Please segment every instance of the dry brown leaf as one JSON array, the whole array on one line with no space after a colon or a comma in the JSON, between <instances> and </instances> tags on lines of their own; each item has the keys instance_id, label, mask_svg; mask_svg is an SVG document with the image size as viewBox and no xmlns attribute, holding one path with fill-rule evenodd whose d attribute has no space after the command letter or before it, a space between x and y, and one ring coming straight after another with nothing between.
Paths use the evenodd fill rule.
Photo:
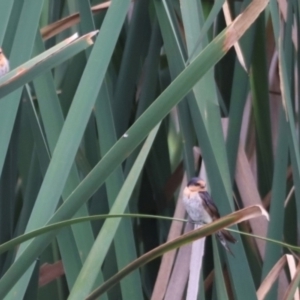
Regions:
<instances>
[{"instance_id":1,"label":"dry brown leaf","mask_svg":"<svg viewBox=\"0 0 300 300\"><path fill-rule=\"evenodd\" d=\"M25 67L23 66L18 67L10 72L14 72L12 76L0 85L0 87L6 86L7 85L29 71L30 69L44 61L55 54L55 53L59 52L65 47L73 42L77 40L83 40L85 39L88 43L89 44L93 44L93 42L92 37L96 35L99 31L94 31L80 37L79 38L77 33L76 33L71 36L63 41L65 44L64 46L56 50L56 52L53 52L46 57L27 68L23 68Z\"/></svg>"},{"instance_id":2,"label":"dry brown leaf","mask_svg":"<svg viewBox=\"0 0 300 300\"><path fill-rule=\"evenodd\" d=\"M241 65L246 72L248 72L244 58L243 53L240 46L238 42L237 41L234 45L235 50L237 55L237 57ZM223 7L223 11L227 27L228 26L233 23L231 22L233 21L230 13L230 9L229 7L228 0L224 2Z\"/></svg>"},{"instance_id":3,"label":"dry brown leaf","mask_svg":"<svg viewBox=\"0 0 300 300\"><path fill-rule=\"evenodd\" d=\"M243 13L240 14L233 22L228 28L226 31L226 37L224 43L224 52L226 52L238 41L248 28L252 25L259 15L266 7L269 1L270 0L253 0L246 8Z\"/></svg>"},{"instance_id":4,"label":"dry brown leaf","mask_svg":"<svg viewBox=\"0 0 300 300\"><path fill-rule=\"evenodd\" d=\"M40 267L39 278L39 287L43 286L49 283L65 274L64 269L62 262L63 261L58 261L57 263L51 264L46 263L44 264Z\"/></svg>"},{"instance_id":5,"label":"dry brown leaf","mask_svg":"<svg viewBox=\"0 0 300 300\"><path fill-rule=\"evenodd\" d=\"M162 258L159 271L157 276L156 281L152 295L151 299L159 300L164 298L165 293L168 285L169 284L169 280L173 266L177 250L172 250L174 251L167 252ZM182 182L181 188L177 202L176 208L174 214L174 218L179 218L183 219L185 216L185 210L181 200L183 190L186 186L187 182L186 176L184 176L184 180ZM167 240L171 240L181 235L183 224L184 223L173 221L170 228L169 234Z\"/></svg>"},{"instance_id":6,"label":"dry brown leaf","mask_svg":"<svg viewBox=\"0 0 300 300\"><path fill-rule=\"evenodd\" d=\"M153 294L151 299L159 299L165 295L165 300L170 299L174 300L178 299L180 300L184 294L189 272L189 264L191 260L190 258L191 254L191 245L187 245L180 248L177 255L172 274L171 273L170 279L166 288L163 295L158 296L159 298L155 297L159 293ZM199 148L195 147L193 149L195 168L197 168L201 154ZM185 227L185 232L189 232L192 228L192 224L188 223ZM177 200L179 201L185 215L185 210L182 204L181 197ZM184 186L185 188L187 180L185 178Z\"/></svg>"},{"instance_id":7,"label":"dry brown leaf","mask_svg":"<svg viewBox=\"0 0 300 300\"><path fill-rule=\"evenodd\" d=\"M56 35L78 23L79 23L80 19L80 13L76 13L69 16L58 21L48 25L42 28L40 32L44 40L46 40ZM102 3L100 4L92 7L92 11L94 14L98 13L103 10L108 8L110 5L111 1L106 1L108 2Z\"/></svg>"},{"instance_id":8,"label":"dry brown leaf","mask_svg":"<svg viewBox=\"0 0 300 300\"><path fill-rule=\"evenodd\" d=\"M286 292L284 298L285 299L287 299L293 284L295 280L299 277L300 271L300 263L298 263L298 267L296 268L295 260L293 256L291 255L287 255L287 260L290 273L292 280L291 284L289 286L286 290ZM298 300L300 299L299 294L299 288L297 288L294 295L294 300Z\"/></svg>"},{"instance_id":9,"label":"dry brown leaf","mask_svg":"<svg viewBox=\"0 0 300 300\"><path fill-rule=\"evenodd\" d=\"M259 300L263 300L276 280L277 280L279 275L281 271L284 267L287 261L287 255L283 255L278 261L270 271L261 284L258 290L257 291L257 299Z\"/></svg>"},{"instance_id":10,"label":"dry brown leaf","mask_svg":"<svg viewBox=\"0 0 300 300\"><path fill-rule=\"evenodd\" d=\"M266 219L269 220L269 216L268 212L264 209L262 205L254 205L250 206L232 213L222 218L230 217L235 219L232 223L232 225L235 224L248 220L262 216L265 216Z\"/></svg>"},{"instance_id":11,"label":"dry brown leaf","mask_svg":"<svg viewBox=\"0 0 300 300\"><path fill-rule=\"evenodd\" d=\"M184 173L184 169L183 162L181 161L171 176L167 181L164 187L164 193L166 200L166 202L170 202L175 192L182 181Z\"/></svg>"},{"instance_id":12,"label":"dry brown leaf","mask_svg":"<svg viewBox=\"0 0 300 300\"><path fill-rule=\"evenodd\" d=\"M192 244L188 244L179 248L178 252L172 273L169 281L164 300L182 300L186 288L186 284L188 279L189 273L189 265L191 254ZM192 230L192 223L187 223L185 229L185 233Z\"/></svg>"},{"instance_id":13,"label":"dry brown leaf","mask_svg":"<svg viewBox=\"0 0 300 300\"><path fill-rule=\"evenodd\" d=\"M161 263L160 268L152 295L151 299L164 299L169 283L169 279L171 278L171 274L173 267L177 251L175 250L167 253L163 256ZM174 194L174 189L179 179L182 178L182 167L181 163L180 165L174 173L174 178L171 180L172 182L167 183L165 187L165 194L167 195L167 199ZM174 215L175 218L184 218L186 213L182 201L182 193L187 183L186 174L183 179L179 196L177 200L177 204L176 209ZM178 222L172 222L172 223L168 237L168 241L180 236L182 232L183 224ZM179 248L179 253L177 256L177 260L182 257L186 258L187 255L190 256L190 246L186 246L185 245L186 249L180 250L185 247ZM200 152L194 149L194 160L196 165L198 164L200 157ZM185 285L185 281L180 292L177 291L177 294L183 293ZM174 274L176 273L172 274L173 278L177 276ZM176 288L180 288L177 284ZM176 269L176 267L173 268ZM171 290L174 291L174 289Z\"/></svg>"},{"instance_id":14,"label":"dry brown leaf","mask_svg":"<svg viewBox=\"0 0 300 300\"><path fill-rule=\"evenodd\" d=\"M192 246L190 263L189 266L189 278L188 282L186 300L190 300L197 299L198 292L200 288L199 284L200 275L202 267L204 254L205 244L206 238L204 237L193 242ZM196 225L195 229L200 226Z\"/></svg>"},{"instance_id":15,"label":"dry brown leaf","mask_svg":"<svg viewBox=\"0 0 300 300\"><path fill-rule=\"evenodd\" d=\"M256 185L252 172L243 147L239 146L238 155L236 167L236 171L235 178L237 186L243 202L245 206L256 204L262 204L262 202L258 191ZM249 221L254 234L265 237L267 233L267 219L261 218L257 220L251 220ZM259 250L260 256L263 257L265 252L265 241L256 238L256 244Z\"/></svg>"}]
</instances>

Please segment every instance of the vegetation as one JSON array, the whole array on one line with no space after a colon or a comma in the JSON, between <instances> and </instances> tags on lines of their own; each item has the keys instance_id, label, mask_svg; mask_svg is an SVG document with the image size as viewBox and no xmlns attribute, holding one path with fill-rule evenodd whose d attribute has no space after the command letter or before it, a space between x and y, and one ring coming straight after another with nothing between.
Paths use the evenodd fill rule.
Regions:
<instances>
[{"instance_id":1,"label":"vegetation","mask_svg":"<svg viewBox=\"0 0 300 300\"><path fill-rule=\"evenodd\" d=\"M231 246L234 256L225 252L212 236L206 239L204 259L200 279L195 284L199 299L293 299L300 280L297 252L300 205L299 102L299 1L249 0L238 1L180 0L64 1L16 0L0 2L0 44L10 64L10 71L0 78L0 299L185 299L189 277L191 242L230 225L239 243ZM186 221L180 195L188 179L200 173L209 182L209 189L224 219L184 235L192 226ZM269 212L269 223L265 209Z\"/></svg>"}]
</instances>

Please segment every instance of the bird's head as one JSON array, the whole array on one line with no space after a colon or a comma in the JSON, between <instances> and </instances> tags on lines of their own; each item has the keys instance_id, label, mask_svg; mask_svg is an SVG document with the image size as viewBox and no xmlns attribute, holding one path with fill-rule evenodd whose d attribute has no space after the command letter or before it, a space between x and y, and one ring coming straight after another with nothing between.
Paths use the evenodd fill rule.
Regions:
<instances>
[{"instance_id":1,"label":"bird's head","mask_svg":"<svg viewBox=\"0 0 300 300\"><path fill-rule=\"evenodd\" d=\"M206 187L206 183L203 179L196 177L194 177L189 181L187 185L188 189L192 192L202 192L207 191Z\"/></svg>"}]
</instances>

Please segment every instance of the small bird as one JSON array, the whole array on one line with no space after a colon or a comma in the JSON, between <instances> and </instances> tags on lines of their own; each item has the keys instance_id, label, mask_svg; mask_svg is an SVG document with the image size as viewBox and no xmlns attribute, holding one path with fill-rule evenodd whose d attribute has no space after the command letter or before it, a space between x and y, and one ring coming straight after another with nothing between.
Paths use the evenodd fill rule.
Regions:
<instances>
[{"instance_id":1,"label":"small bird","mask_svg":"<svg viewBox=\"0 0 300 300\"><path fill-rule=\"evenodd\" d=\"M8 73L10 69L9 65L9 61L8 60L5 56L2 50L2 48L0 48L0 77L1 77L7 73Z\"/></svg>"},{"instance_id":2,"label":"small bird","mask_svg":"<svg viewBox=\"0 0 300 300\"><path fill-rule=\"evenodd\" d=\"M184 190L183 195L183 202L186 210L190 218L194 223L202 225L210 223L220 218L220 215L216 206L207 190L205 181L197 177L193 177L188 183L187 186ZM228 241L235 244L236 240L228 231L222 230L216 233L219 240L226 250L234 256L231 250L228 246L226 241Z\"/></svg>"}]
</instances>

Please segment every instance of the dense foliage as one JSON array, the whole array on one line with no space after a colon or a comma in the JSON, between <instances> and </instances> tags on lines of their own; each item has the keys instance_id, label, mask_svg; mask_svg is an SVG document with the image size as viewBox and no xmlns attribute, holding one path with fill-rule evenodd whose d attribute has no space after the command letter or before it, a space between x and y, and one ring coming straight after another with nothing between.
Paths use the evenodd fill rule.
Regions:
<instances>
[{"instance_id":1,"label":"dense foliage","mask_svg":"<svg viewBox=\"0 0 300 300\"><path fill-rule=\"evenodd\" d=\"M231 228L270 239L263 240L234 232L239 242L231 247L234 257L227 253L213 238L206 238L205 253L199 285L198 299L292 299L300 279L297 254L282 242L297 246L300 205L299 104L299 1L264 1L153 0L117 1L12 0L0 2L0 45L9 62L11 71L5 74L0 60L0 218L0 299L97 299L92 292L101 285L101 299L185 299L190 265L191 245L179 246L196 238L188 235L177 242L158 247L191 229L191 224L184 221L185 213L181 200L182 191L188 178L201 174L209 184L209 189L222 215L259 203L269 212L270 221L263 217L252 219ZM123 268L118 278L113 276ZM83 219L64 223L73 218ZM140 214L154 215L146 218ZM44 226L56 223L50 228Z\"/></svg>"}]
</instances>

